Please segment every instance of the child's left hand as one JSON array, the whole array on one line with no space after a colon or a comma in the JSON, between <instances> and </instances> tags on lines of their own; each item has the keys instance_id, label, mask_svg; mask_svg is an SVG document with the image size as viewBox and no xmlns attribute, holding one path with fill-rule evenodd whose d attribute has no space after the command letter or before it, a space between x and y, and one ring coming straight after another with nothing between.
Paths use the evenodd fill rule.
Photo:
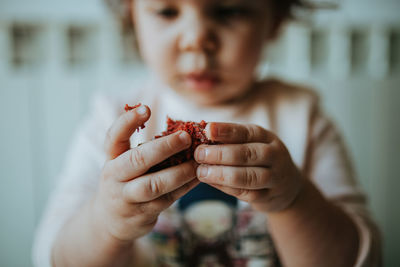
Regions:
<instances>
[{"instance_id":1,"label":"child's left hand","mask_svg":"<svg viewBox=\"0 0 400 267\"><path fill-rule=\"evenodd\" d=\"M195 152L195 159L200 165L197 170L198 179L218 189L239 199L250 203L254 209L263 212L280 211L286 209L294 202L302 187L302 176L293 162L289 153L283 142L272 133L259 126L251 124L215 123L208 123L206 130L209 139L225 143L221 145L200 145Z\"/></svg>"}]
</instances>

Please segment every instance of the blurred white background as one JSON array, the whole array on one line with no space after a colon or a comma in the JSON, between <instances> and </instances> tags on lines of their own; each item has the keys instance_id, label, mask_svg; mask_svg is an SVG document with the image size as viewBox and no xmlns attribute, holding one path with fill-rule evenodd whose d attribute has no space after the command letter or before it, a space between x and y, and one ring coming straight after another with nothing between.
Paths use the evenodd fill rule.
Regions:
<instances>
[{"instance_id":1,"label":"blurred white background","mask_svg":"<svg viewBox=\"0 0 400 267\"><path fill-rule=\"evenodd\" d=\"M79 121L85 113L91 95L98 90L126 90L146 76L138 56L130 49L131 41L122 38L115 21L101 0L70 1L52 0L0 0L0 213L0 266L31 266L30 253L34 230L39 220L49 193L53 187L64 158L71 137ZM400 0L341 0L339 9L334 11L317 11L312 22L293 23L287 27L280 40L266 51L262 72L311 86L320 92L325 108L342 129L358 172L360 184L368 194L372 211L384 235L384 252L385 266L400 266L400 256L396 247L400 242L400 209L397 205L400 201L400 179L397 168L400 164L400 104Z\"/></svg>"}]
</instances>

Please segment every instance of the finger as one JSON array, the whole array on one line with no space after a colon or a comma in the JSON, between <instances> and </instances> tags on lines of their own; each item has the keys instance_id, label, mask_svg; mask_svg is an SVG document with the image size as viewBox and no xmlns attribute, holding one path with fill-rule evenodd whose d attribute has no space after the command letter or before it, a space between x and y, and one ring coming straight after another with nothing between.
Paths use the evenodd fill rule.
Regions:
<instances>
[{"instance_id":1,"label":"finger","mask_svg":"<svg viewBox=\"0 0 400 267\"><path fill-rule=\"evenodd\" d=\"M169 207L171 205L177 200L198 185L200 182L198 179L194 179L189 182L181 186L175 190L171 192L161 196L158 198L151 201L140 203L137 204L139 209L142 214L158 214Z\"/></svg>"},{"instance_id":2,"label":"finger","mask_svg":"<svg viewBox=\"0 0 400 267\"><path fill-rule=\"evenodd\" d=\"M257 202L268 197L269 190L267 189L255 190L244 189L234 188L228 186L224 186L216 184L210 184L210 185L219 190L225 193L235 197L243 201L252 203L253 202Z\"/></svg>"},{"instance_id":3,"label":"finger","mask_svg":"<svg viewBox=\"0 0 400 267\"><path fill-rule=\"evenodd\" d=\"M109 159L113 159L117 157L124 152L130 149L130 144L129 140L131 136L139 126L146 122L150 117L151 113L149 108L146 106L140 106L140 107L124 113L115 121L108 131L105 141L105 151Z\"/></svg>"},{"instance_id":4,"label":"finger","mask_svg":"<svg viewBox=\"0 0 400 267\"><path fill-rule=\"evenodd\" d=\"M145 202L150 201L173 191L196 178L196 169L197 165L194 161L190 161L157 172L142 176L125 184L123 188L123 197L126 202Z\"/></svg>"},{"instance_id":5,"label":"finger","mask_svg":"<svg viewBox=\"0 0 400 267\"><path fill-rule=\"evenodd\" d=\"M270 173L269 169L260 167L240 167L228 166L206 165L201 164L197 169L197 175L198 179L202 182L219 185L242 189L260 189L267 188L271 187L270 177Z\"/></svg>"},{"instance_id":6,"label":"finger","mask_svg":"<svg viewBox=\"0 0 400 267\"><path fill-rule=\"evenodd\" d=\"M199 163L215 165L244 166L258 166L262 167L271 166L274 155L274 147L268 144L260 143L248 143L246 144L234 144L212 145L201 145L197 147L194 154L195 160Z\"/></svg>"},{"instance_id":7,"label":"finger","mask_svg":"<svg viewBox=\"0 0 400 267\"><path fill-rule=\"evenodd\" d=\"M266 130L258 125L250 124L244 124L224 123L212 122L207 124L205 131L208 138L214 141L225 143L250 143L255 142L266 143L270 143L277 138L275 136L272 132Z\"/></svg>"},{"instance_id":8,"label":"finger","mask_svg":"<svg viewBox=\"0 0 400 267\"><path fill-rule=\"evenodd\" d=\"M104 172L114 177L117 172L119 181L124 182L132 179L144 174L153 166L161 162L171 156L187 148L191 145L191 137L186 131L180 131L170 135L156 139L129 150L125 152L117 158L106 163Z\"/></svg>"}]
</instances>

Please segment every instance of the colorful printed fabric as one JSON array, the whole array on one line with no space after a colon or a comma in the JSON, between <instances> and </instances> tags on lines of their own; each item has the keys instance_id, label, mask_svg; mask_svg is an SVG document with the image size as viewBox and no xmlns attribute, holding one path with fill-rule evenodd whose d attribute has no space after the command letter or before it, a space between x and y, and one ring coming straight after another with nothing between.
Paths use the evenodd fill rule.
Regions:
<instances>
[{"instance_id":1,"label":"colorful printed fabric","mask_svg":"<svg viewBox=\"0 0 400 267\"><path fill-rule=\"evenodd\" d=\"M222 199L199 199L181 209L177 204L161 214L157 223L150 236L151 241L155 247L159 266L203 266L208 267L221 266L254 267L258 266L273 267L280 265L273 243L267 229L267 224L265 216L252 210L248 205L238 207L220 197Z\"/></svg>"}]
</instances>

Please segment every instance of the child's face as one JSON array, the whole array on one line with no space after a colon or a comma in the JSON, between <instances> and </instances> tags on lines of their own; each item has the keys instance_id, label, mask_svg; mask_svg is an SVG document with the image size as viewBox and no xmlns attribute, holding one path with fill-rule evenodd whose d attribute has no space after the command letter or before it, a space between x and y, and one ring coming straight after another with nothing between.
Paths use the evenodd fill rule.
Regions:
<instances>
[{"instance_id":1,"label":"child's face","mask_svg":"<svg viewBox=\"0 0 400 267\"><path fill-rule=\"evenodd\" d=\"M271 9L269 0L133 0L133 15L141 53L148 66L165 82L180 94L199 104L208 105L214 105L226 102L241 96L250 89L254 78L254 71L259 59L263 46L271 31Z\"/></svg>"}]
</instances>

